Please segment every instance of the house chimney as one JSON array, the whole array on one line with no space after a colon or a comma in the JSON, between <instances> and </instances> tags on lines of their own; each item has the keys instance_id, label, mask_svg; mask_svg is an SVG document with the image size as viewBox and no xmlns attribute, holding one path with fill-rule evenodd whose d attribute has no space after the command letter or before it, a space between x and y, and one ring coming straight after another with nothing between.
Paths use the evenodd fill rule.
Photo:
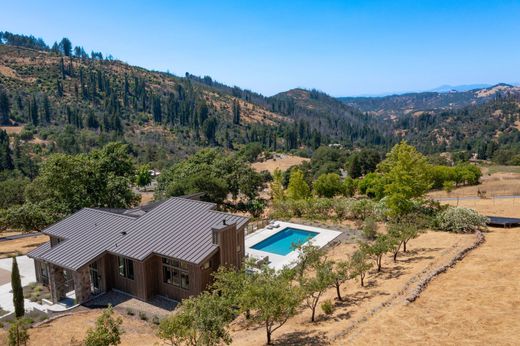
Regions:
<instances>
[{"instance_id":1,"label":"house chimney","mask_svg":"<svg viewBox=\"0 0 520 346\"><path fill-rule=\"evenodd\" d=\"M226 225L226 219L223 219L222 221L223 225Z\"/></svg>"},{"instance_id":2,"label":"house chimney","mask_svg":"<svg viewBox=\"0 0 520 346\"><path fill-rule=\"evenodd\" d=\"M128 233L126 231L122 231L121 234L123 236L124 236Z\"/></svg>"}]
</instances>

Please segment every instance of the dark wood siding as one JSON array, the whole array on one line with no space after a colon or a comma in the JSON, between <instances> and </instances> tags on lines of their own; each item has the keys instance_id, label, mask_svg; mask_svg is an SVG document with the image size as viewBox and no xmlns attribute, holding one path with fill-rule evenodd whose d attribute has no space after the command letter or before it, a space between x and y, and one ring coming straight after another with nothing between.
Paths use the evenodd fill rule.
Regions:
<instances>
[{"instance_id":1,"label":"dark wood siding","mask_svg":"<svg viewBox=\"0 0 520 346\"><path fill-rule=\"evenodd\" d=\"M133 260L134 279L130 279L119 275L118 266L118 257L114 255L109 255L109 266L111 274L112 281L111 288L123 291L143 300L147 300L147 284L145 266L144 262L137 261Z\"/></svg>"}]
</instances>

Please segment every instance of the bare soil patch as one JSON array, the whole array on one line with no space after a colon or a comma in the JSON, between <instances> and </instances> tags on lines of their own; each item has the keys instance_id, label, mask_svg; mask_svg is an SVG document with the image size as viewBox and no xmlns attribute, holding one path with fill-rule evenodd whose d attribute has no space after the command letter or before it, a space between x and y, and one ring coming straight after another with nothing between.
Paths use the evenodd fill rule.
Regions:
<instances>
[{"instance_id":1,"label":"bare soil patch","mask_svg":"<svg viewBox=\"0 0 520 346\"><path fill-rule=\"evenodd\" d=\"M284 171L291 167L291 166L298 165L310 159L297 156L283 154L279 155L277 154L271 159L269 159L262 162L257 162L252 164L252 167L258 172L266 170L272 173L278 168L282 171Z\"/></svg>"}]
</instances>

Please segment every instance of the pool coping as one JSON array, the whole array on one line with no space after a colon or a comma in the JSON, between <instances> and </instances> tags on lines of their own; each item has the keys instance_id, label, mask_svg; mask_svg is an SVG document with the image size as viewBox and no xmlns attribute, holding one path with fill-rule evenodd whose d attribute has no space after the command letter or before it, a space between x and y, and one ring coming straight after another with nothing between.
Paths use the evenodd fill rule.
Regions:
<instances>
[{"instance_id":1,"label":"pool coping","mask_svg":"<svg viewBox=\"0 0 520 346\"><path fill-rule=\"evenodd\" d=\"M297 250L292 251L286 255L279 255L265 251L254 249L251 247L286 228L292 228L319 233L307 242L308 243L321 248L325 246L343 233L342 232L311 226L281 221L273 221L272 224L277 224L281 227L270 229L264 228L246 236L245 241L245 248L246 256L248 256L260 259L268 256L269 260L269 266L275 270L279 270L286 266L291 267L295 265L299 255L299 251Z\"/></svg>"}]
</instances>

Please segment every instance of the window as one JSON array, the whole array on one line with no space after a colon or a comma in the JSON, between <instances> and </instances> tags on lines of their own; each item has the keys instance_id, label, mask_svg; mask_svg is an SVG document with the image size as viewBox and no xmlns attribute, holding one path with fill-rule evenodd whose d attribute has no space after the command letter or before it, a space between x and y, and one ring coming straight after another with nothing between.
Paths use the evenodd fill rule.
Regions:
<instances>
[{"instance_id":1,"label":"window","mask_svg":"<svg viewBox=\"0 0 520 346\"><path fill-rule=\"evenodd\" d=\"M203 265L202 269L209 269L210 267L210 261L206 261Z\"/></svg>"},{"instance_id":2,"label":"window","mask_svg":"<svg viewBox=\"0 0 520 346\"><path fill-rule=\"evenodd\" d=\"M134 272L133 261L129 259L119 256L118 259L119 275L126 278L134 280Z\"/></svg>"},{"instance_id":3,"label":"window","mask_svg":"<svg viewBox=\"0 0 520 346\"><path fill-rule=\"evenodd\" d=\"M163 278L163 282L169 284L186 289L190 288L189 287L189 280L188 267L187 263L180 261L163 257L162 260Z\"/></svg>"},{"instance_id":4,"label":"window","mask_svg":"<svg viewBox=\"0 0 520 346\"><path fill-rule=\"evenodd\" d=\"M46 264L42 263L41 262L40 267L41 280L43 284L48 285L49 281L48 272Z\"/></svg>"}]
</instances>

